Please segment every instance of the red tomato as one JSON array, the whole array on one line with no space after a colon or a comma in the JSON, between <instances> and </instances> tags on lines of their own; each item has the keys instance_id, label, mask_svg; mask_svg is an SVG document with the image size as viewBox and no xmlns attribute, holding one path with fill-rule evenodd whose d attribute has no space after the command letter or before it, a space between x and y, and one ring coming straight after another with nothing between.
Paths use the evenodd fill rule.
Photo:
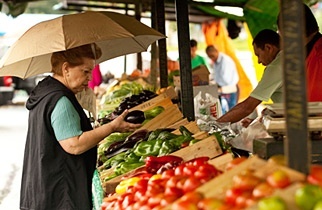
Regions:
<instances>
[{"instance_id":1,"label":"red tomato","mask_svg":"<svg viewBox=\"0 0 322 210\"><path fill-rule=\"evenodd\" d=\"M187 178L185 176L181 176L177 175L175 176L173 176L168 179L165 184L166 187L177 187L177 183Z\"/></svg>"},{"instance_id":2,"label":"red tomato","mask_svg":"<svg viewBox=\"0 0 322 210\"><path fill-rule=\"evenodd\" d=\"M134 190L137 190L146 191L148 184L148 179L142 179L140 180L133 185Z\"/></svg>"},{"instance_id":3,"label":"red tomato","mask_svg":"<svg viewBox=\"0 0 322 210\"><path fill-rule=\"evenodd\" d=\"M240 196L243 192L243 190L234 188L231 188L227 190L225 194L225 202L229 205L234 206L236 204L236 200L238 196Z\"/></svg>"},{"instance_id":4,"label":"red tomato","mask_svg":"<svg viewBox=\"0 0 322 210\"><path fill-rule=\"evenodd\" d=\"M126 194L123 198L122 204L122 208L126 208L131 205L135 202L134 195L131 193L126 193Z\"/></svg>"},{"instance_id":5,"label":"red tomato","mask_svg":"<svg viewBox=\"0 0 322 210\"><path fill-rule=\"evenodd\" d=\"M134 198L135 200L139 200L144 196L145 196L146 191L144 190L136 190L134 193Z\"/></svg>"},{"instance_id":6,"label":"red tomato","mask_svg":"<svg viewBox=\"0 0 322 210\"><path fill-rule=\"evenodd\" d=\"M179 210L198 210L198 208L197 204L186 200L182 201L179 201L174 203L172 207L172 209Z\"/></svg>"},{"instance_id":7,"label":"red tomato","mask_svg":"<svg viewBox=\"0 0 322 210\"><path fill-rule=\"evenodd\" d=\"M141 209L141 207L147 205L147 203L148 199L146 199L137 201L133 204L133 208L136 209Z\"/></svg>"},{"instance_id":8,"label":"red tomato","mask_svg":"<svg viewBox=\"0 0 322 210\"><path fill-rule=\"evenodd\" d=\"M290 185L291 183L290 177L289 177L288 173L282 170L278 169L279 170L275 170L274 172L267 176L266 181L272 186L276 188L284 188Z\"/></svg>"},{"instance_id":9,"label":"red tomato","mask_svg":"<svg viewBox=\"0 0 322 210\"><path fill-rule=\"evenodd\" d=\"M220 174L220 173L213 165L207 164L205 164L201 166L198 169L198 171L200 171L206 174L208 174L208 176L213 178L214 177Z\"/></svg>"},{"instance_id":10,"label":"red tomato","mask_svg":"<svg viewBox=\"0 0 322 210\"><path fill-rule=\"evenodd\" d=\"M153 208L160 205L161 201L165 196L165 194L161 193L155 196L150 197L148 200L147 204L151 207Z\"/></svg>"},{"instance_id":11,"label":"red tomato","mask_svg":"<svg viewBox=\"0 0 322 210\"><path fill-rule=\"evenodd\" d=\"M167 170L163 172L162 171L161 178L164 179L168 179L173 176L174 176L175 172L174 169L169 169Z\"/></svg>"},{"instance_id":12,"label":"red tomato","mask_svg":"<svg viewBox=\"0 0 322 210\"><path fill-rule=\"evenodd\" d=\"M191 192L188 192L181 197L180 200L187 200L194 203L198 203L200 201L204 198L204 195L202 193L194 191L189 191Z\"/></svg>"},{"instance_id":13,"label":"red tomato","mask_svg":"<svg viewBox=\"0 0 322 210\"><path fill-rule=\"evenodd\" d=\"M226 170L230 170L232 169L242 162L248 159L247 157L242 156L240 157L235 158L229 162L226 166L225 170L228 171Z\"/></svg>"},{"instance_id":14,"label":"red tomato","mask_svg":"<svg viewBox=\"0 0 322 210\"><path fill-rule=\"evenodd\" d=\"M252 194L254 198L258 199L272 195L272 194L274 191L274 187L273 187L269 184L267 182L263 182L261 183L254 188Z\"/></svg>"},{"instance_id":15,"label":"red tomato","mask_svg":"<svg viewBox=\"0 0 322 210\"><path fill-rule=\"evenodd\" d=\"M235 203L236 207L243 208L248 207L250 200L251 198L252 200L252 192L250 191L244 191L241 195L237 196L236 201Z\"/></svg>"},{"instance_id":16,"label":"red tomato","mask_svg":"<svg viewBox=\"0 0 322 210\"><path fill-rule=\"evenodd\" d=\"M151 178L148 182L148 186L151 185L156 185L165 186L166 180L162 179L155 179L151 180Z\"/></svg>"},{"instance_id":17,"label":"red tomato","mask_svg":"<svg viewBox=\"0 0 322 210\"><path fill-rule=\"evenodd\" d=\"M184 192L189 192L195 190L197 188L201 185L201 181L198 179L192 176L187 179L185 181L183 185L183 188L182 188Z\"/></svg>"},{"instance_id":18,"label":"red tomato","mask_svg":"<svg viewBox=\"0 0 322 210\"><path fill-rule=\"evenodd\" d=\"M198 202L198 208L204 210L211 210L218 209L223 206L224 202L218 199L214 198L206 198L202 199L202 200Z\"/></svg>"},{"instance_id":19,"label":"red tomato","mask_svg":"<svg viewBox=\"0 0 322 210\"><path fill-rule=\"evenodd\" d=\"M180 189L176 187L166 187L164 194L167 196L176 196L178 198L182 196L184 194L182 189Z\"/></svg>"},{"instance_id":20,"label":"red tomato","mask_svg":"<svg viewBox=\"0 0 322 210\"><path fill-rule=\"evenodd\" d=\"M151 197L149 196L154 196L160 193L164 192L164 186L158 185L148 185L146 192L146 196Z\"/></svg>"},{"instance_id":21,"label":"red tomato","mask_svg":"<svg viewBox=\"0 0 322 210\"><path fill-rule=\"evenodd\" d=\"M193 163L193 165L197 165L198 166L202 165L209 162L208 161L210 158L207 156L201 156L203 157L198 157L190 160L185 163Z\"/></svg>"},{"instance_id":22,"label":"red tomato","mask_svg":"<svg viewBox=\"0 0 322 210\"><path fill-rule=\"evenodd\" d=\"M234 176L232 182L233 180L233 187L236 188L246 191L244 190L253 190L261 181L261 179L251 173L241 173L243 174L238 174Z\"/></svg>"},{"instance_id":23,"label":"red tomato","mask_svg":"<svg viewBox=\"0 0 322 210\"><path fill-rule=\"evenodd\" d=\"M321 186L322 186L322 167L321 165L313 164L312 164L310 168L310 170L308 178L310 178L309 182L312 181L311 183L313 184L317 184Z\"/></svg>"},{"instance_id":24,"label":"red tomato","mask_svg":"<svg viewBox=\"0 0 322 210\"><path fill-rule=\"evenodd\" d=\"M187 176L191 176L196 172L197 168L197 166L191 165L185 165L185 167L183 167L183 175Z\"/></svg>"},{"instance_id":25,"label":"red tomato","mask_svg":"<svg viewBox=\"0 0 322 210\"><path fill-rule=\"evenodd\" d=\"M185 166L186 165L182 164L178 166L175 168L174 174L177 175L183 175L183 170Z\"/></svg>"},{"instance_id":26,"label":"red tomato","mask_svg":"<svg viewBox=\"0 0 322 210\"><path fill-rule=\"evenodd\" d=\"M174 201L178 199L178 196L176 195L170 195L165 193L166 196L160 201L160 205L162 206L166 206L173 203Z\"/></svg>"}]
</instances>

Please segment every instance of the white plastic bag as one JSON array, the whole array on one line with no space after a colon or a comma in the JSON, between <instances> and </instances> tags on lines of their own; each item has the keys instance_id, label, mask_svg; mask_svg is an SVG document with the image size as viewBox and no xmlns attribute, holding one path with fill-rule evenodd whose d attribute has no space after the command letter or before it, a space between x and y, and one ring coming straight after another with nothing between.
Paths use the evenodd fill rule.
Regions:
<instances>
[{"instance_id":1,"label":"white plastic bag","mask_svg":"<svg viewBox=\"0 0 322 210\"><path fill-rule=\"evenodd\" d=\"M256 139L269 137L269 135L263 123L261 122L260 122L259 118L257 118L246 128L241 129L241 133L240 133L233 139L229 142L233 147L251 152L253 152L253 140Z\"/></svg>"},{"instance_id":2,"label":"white plastic bag","mask_svg":"<svg viewBox=\"0 0 322 210\"><path fill-rule=\"evenodd\" d=\"M205 93L205 98L202 98L202 93L200 90L197 95L194 98L194 104L195 116L197 119L208 120L214 120L220 117L222 112L221 113L221 109L219 99L214 97L208 93Z\"/></svg>"}]
</instances>

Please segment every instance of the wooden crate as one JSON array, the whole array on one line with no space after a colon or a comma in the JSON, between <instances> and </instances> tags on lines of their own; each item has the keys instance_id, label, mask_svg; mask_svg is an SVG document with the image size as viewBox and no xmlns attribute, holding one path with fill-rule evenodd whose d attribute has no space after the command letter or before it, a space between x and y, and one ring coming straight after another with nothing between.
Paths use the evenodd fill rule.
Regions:
<instances>
[{"instance_id":1,"label":"wooden crate","mask_svg":"<svg viewBox=\"0 0 322 210\"><path fill-rule=\"evenodd\" d=\"M234 176L243 172L243 171L250 170L254 171L254 174L259 177L264 179L275 170L280 169L286 171L289 175L293 184L288 187L284 189L276 189L273 195L279 195L285 200L287 204L289 209L300 210L295 207L294 198L293 198L295 190L299 187L299 183L305 180L305 175L299 172L289 168L273 163L268 163L267 161L256 156L254 156L242 162L237 166L228 171L226 171L222 174L207 182L195 190L199 192L203 193L205 197L208 197L220 199L224 199L226 191L232 186L232 180ZM222 156L223 160L219 159L220 155L217 160L212 160L217 163L219 167L225 168L225 166L229 161L230 156ZM248 210L253 210L257 209L257 204L246 209ZM166 210L170 210L172 205L170 205L162 209ZM219 164L227 158L228 160L223 164Z\"/></svg>"},{"instance_id":2,"label":"wooden crate","mask_svg":"<svg viewBox=\"0 0 322 210\"><path fill-rule=\"evenodd\" d=\"M187 161L194 158L205 156L212 158L216 157L222 154L223 153L219 144L215 136L210 136L205 139L199 141L194 144L187 147L185 147L179 150L172 153L171 154L173 155L182 157L185 161Z\"/></svg>"},{"instance_id":3,"label":"wooden crate","mask_svg":"<svg viewBox=\"0 0 322 210\"><path fill-rule=\"evenodd\" d=\"M171 106L167 107L164 111L141 127L140 129L146 129L150 131L157 130L155 129L162 128L166 128L170 125L182 119L183 117L183 115L176 104L172 104Z\"/></svg>"},{"instance_id":4,"label":"wooden crate","mask_svg":"<svg viewBox=\"0 0 322 210\"><path fill-rule=\"evenodd\" d=\"M207 197L216 197L222 199L224 195L226 190L232 186L232 178L236 175L246 170L254 170L255 175L259 177L264 178L277 169L281 169L287 172L290 176L292 182L298 181L302 181L305 179L305 175L289 168L272 163L268 163L268 162L256 156L254 156L241 163L236 167L211 180L203 185L196 190L203 193Z\"/></svg>"},{"instance_id":5,"label":"wooden crate","mask_svg":"<svg viewBox=\"0 0 322 210\"><path fill-rule=\"evenodd\" d=\"M165 92L147 101L129 109L129 111L138 110L145 111L153 108L157 106L161 106L165 108L169 107L169 106L173 105L171 98L172 99L176 97L176 93L174 89L172 88L168 88Z\"/></svg>"},{"instance_id":6,"label":"wooden crate","mask_svg":"<svg viewBox=\"0 0 322 210\"><path fill-rule=\"evenodd\" d=\"M198 126L195 121L191 121L184 125L191 133L195 134L199 132L200 132L200 130ZM181 133L179 129L180 126L178 126L176 130L171 133L173 133L178 135L182 134ZM172 125L171 125L170 128L174 126Z\"/></svg>"},{"instance_id":7,"label":"wooden crate","mask_svg":"<svg viewBox=\"0 0 322 210\"><path fill-rule=\"evenodd\" d=\"M171 125L168 126L168 128L178 129L181 125L187 125L189 122L187 118L184 118L180 120Z\"/></svg>"}]
</instances>

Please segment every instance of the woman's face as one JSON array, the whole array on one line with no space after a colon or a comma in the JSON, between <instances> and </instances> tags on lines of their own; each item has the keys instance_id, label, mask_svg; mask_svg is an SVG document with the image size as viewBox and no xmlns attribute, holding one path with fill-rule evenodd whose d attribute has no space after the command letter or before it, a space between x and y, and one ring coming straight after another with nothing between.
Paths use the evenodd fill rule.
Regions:
<instances>
[{"instance_id":1,"label":"woman's face","mask_svg":"<svg viewBox=\"0 0 322 210\"><path fill-rule=\"evenodd\" d=\"M86 88L88 87L88 82L91 80L92 76L92 69L94 68L95 64L95 60L93 59L87 58L83 58L83 64L74 67L70 67L67 62L64 69L64 75L67 87L76 94L77 93L82 91Z\"/></svg>"}]
</instances>

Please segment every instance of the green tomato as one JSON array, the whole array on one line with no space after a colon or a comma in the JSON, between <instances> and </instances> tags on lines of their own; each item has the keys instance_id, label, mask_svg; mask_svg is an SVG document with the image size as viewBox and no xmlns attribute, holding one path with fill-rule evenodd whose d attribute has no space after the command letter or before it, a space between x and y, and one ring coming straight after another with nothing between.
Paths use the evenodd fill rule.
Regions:
<instances>
[{"instance_id":1,"label":"green tomato","mask_svg":"<svg viewBox=\"0 0 322 210\"><path fill-rule=\"evenodd\" d=\"M272 196L274 197L269 197L261 199L258 203L258 210L286 210L287 208L287 206L283 199L277 196Z\"/></svg>"},{"instance_id":2,"label":"green tomato","mask_svg":"<svg viewBox=\"0 0 322 210\"><path fill-rule=\"evenodd\" d=\"M322 210L322 200L319 200L314 206L313 210Z\"/></svg>"},{"instance_id":3,"label":"green tomato","mask_svg":"<svg viewBox=\"0 0 322 210\"><path fill-rule=\"evenodd\" d=\"M295 202L298 207L302 210L312 210L313 208L319 200L322 200L322 188L317 185L309 184L307 184L296 190L295 195Z\"/></svg>"}]
</instances>

